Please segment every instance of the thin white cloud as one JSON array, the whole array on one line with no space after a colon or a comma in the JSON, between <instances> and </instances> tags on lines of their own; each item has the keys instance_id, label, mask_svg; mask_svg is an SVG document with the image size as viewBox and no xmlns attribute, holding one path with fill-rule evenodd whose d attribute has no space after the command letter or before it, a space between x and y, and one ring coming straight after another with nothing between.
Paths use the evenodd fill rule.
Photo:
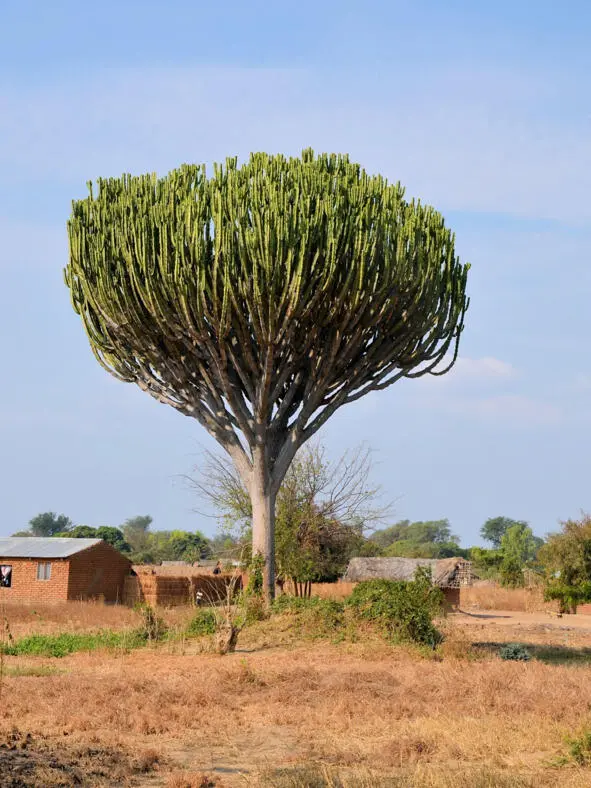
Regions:
<instances>
[{"instance_id":1,"label":"thin white cloud","mask_svg":"<svg viewBox=\"0 0 591 788\"><path fill-rule=\"evenodd\" d=\"M591 154L587 88L576 97L560 75L481 72L468 75L458 69L435 74L418 71L401 84L362 89L360 77L350 85L323 71L204 68L110 70L84 80L76 79L29 89L5 87L0 102L0 163L5 177L23 180L49 177L57 181L83 184L87 178L129 171L164 171L184 161L219 160L230 154L247 155L250 150L297 152L304 146L348 152L368 168L400 180L415 194L445 210L455 209L504 212L570 221L591 221Z\"/></svg>"},{"instance_id":2,"label":"thin white cloud","mask_svg":"<svg viewBox=\"0 0 591 788\"><path fill-rule=\"evenodd\" d=\"M474 417L487 422L500 423L513 427L552 426L559 424L562 420L564 414L560 408L552 404L521 395L508 394L482 398L449 400L444 403L444 408L448 411Z\"/></svg>"},{"instance_id":3,"label":"thin white cloud","mask_svg":"<svg viewBox=\"0 0 591 788\"><path fill-rule=\"evenodd\" d=\"M516 385L525 383L522 376L512 364L493 357L472 358L460 357L451 372L441 378L426 376L406 387L406 394L413 406L461 416L470 419L512 427L550 426L559 423L563 417L563 411L553 404L532 396L515 391Z\"/></svg>"}]
</instances>

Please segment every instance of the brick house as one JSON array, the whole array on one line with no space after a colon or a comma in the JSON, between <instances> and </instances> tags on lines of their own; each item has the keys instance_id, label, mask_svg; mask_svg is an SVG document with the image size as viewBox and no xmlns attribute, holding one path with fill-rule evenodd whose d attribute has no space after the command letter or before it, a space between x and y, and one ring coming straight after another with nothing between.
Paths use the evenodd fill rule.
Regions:
<instances>
[{"instance_id":1,"label":"brick house","mask_svg":"<svg viewBox=\"0 0 591 788\"><path fill-rule=\"evenodd\" d=\"M106 602L121 601L125 577L131 572L131 562L112 546L100 539L20 537L0 537L0 600L17 599L21 600L58 601L89 599L103 597Z\"/></svg>"}]
</instances>

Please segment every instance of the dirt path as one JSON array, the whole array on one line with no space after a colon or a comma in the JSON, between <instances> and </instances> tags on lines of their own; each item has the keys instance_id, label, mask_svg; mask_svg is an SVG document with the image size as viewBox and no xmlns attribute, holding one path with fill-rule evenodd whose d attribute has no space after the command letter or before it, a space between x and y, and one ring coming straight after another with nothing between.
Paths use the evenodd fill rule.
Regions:
<instances>
[{"instance_id":1,"label":"dirt path","mask_svg":"<svg viewBox=\"0 0 591 788\"><path fill-rule=\"evenodd\" d=\"M591 633L591 616L581 615L563 615L559 617L542 612L534 613L528 613L519 611L485 610L471 611L461 610L449 616L453 621L463 626L478 625L493 625L505 627L538 627L542 626L551 630L560 631L577 630L583 633Z\"/></svg>"}]
</instances>

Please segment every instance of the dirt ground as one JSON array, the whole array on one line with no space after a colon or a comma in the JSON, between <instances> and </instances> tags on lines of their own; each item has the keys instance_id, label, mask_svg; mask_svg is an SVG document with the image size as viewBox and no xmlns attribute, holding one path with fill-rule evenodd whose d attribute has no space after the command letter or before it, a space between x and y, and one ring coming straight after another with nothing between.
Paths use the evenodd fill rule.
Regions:
<instances>
[{"instance_id":1,"label":"dirt ground","mask_svg":"<svg viewBox=\"0 0 591 788\"><path fill-rule=\"evenodd\" d=\"M565 737L578 735L591 725L591 617L488 611L452 614L441 624L448 638L440 651L431 653L375 642L301 642L288 626L263 624L243 633L237 654L222 657L200 652L193 640L127 652L87 652L63 658L4 657L0 686L0 786L11 788L66 786L158 786L168 788L263 786L286 788L397 786L409 788L451 788L461 782L469 788L530 788L591 786L591 769L559 760L569 753ZM533 656L529 663L504 662L497 651L506 641L523 643ZM58 612L41 611L45 626Z\"/></svg>"},{"instance_id":2,"label":"dirt ground","mask_svg":"<svg viewBox=\"0 0 591 788\"><path fill-rule=\"evenodd\" d=\"M544 612L529 613L520 611L490 610L474 612L467 610L462 610L453 615L453 620L460 626L484 626L491 625L515 628L522 628L526 631L532 627L542 627L547 628L549 632L556 632L576 630L582 632L591 633L591 615L574 615L564 614L559 616Z\"/></svg>"}]
</instances>

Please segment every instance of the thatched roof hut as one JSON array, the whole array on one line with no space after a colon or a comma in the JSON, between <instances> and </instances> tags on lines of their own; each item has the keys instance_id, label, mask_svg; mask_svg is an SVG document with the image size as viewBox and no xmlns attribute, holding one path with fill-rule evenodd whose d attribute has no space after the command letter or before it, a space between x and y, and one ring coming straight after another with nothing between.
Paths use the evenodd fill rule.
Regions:
<instances>
[{"instance_id":1,"label":"thatched roof hut","mask_svg":"<svg viewBox=\"0 0 591 788\"><path fill-rule=\"evenodd\" d=\"M344 582L360 582L375 579L380 579L409 581L413 580L417 568L423 566L431 568L433 584L441 588L456 588L462 585L469 585L471 581L471 563L462 558L430 559L393 557L394 558L355 558L351 559L343 579Z\"/></svg>"}]
</instances>

